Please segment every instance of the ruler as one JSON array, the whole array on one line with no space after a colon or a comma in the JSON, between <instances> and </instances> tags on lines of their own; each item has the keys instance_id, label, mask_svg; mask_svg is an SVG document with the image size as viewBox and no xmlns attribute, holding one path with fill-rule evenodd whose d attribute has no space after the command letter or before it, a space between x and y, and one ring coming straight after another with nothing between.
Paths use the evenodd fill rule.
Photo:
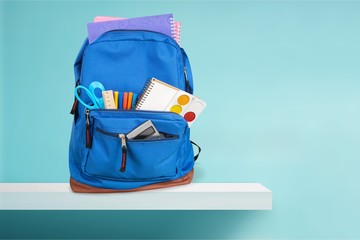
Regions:
<instances>
[{"instance_id":1,"label":"ruler","mask_svg":"<svg viewBox=\"0 0 360 240\"><path fill-rule=\"evenodd\" d=\"M109 91L103 91L102 93L104 104L105 109L116 109L116 105L115 104L113 92L112 90L107 90Z\"/></svg>"}]
</instances>

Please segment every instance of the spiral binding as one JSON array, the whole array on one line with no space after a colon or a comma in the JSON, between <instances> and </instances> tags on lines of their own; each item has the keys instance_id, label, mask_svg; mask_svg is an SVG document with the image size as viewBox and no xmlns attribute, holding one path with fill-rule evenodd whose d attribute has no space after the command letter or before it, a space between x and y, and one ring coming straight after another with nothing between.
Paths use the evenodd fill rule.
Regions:
<instances>
[{"instance_id":1,"label":"spiral binding","mask_svg":"<svg viewBox=\"0 0 360 240\"><path fill-rule=\"evenodd\" d=\"M175 21L173 17L170 17L169 20L171 28L171 35L175 40L175 38L176 32L175 34L176 30L174 25Z\"/></svg>"},{"instance_id":2,"label":"spiral binding","mask_svg":"<svg viewBox=\"0 0 360 240\"><path fill-rule=\"evenodd\" d=\"M171 33L174 40L179 44L180 44L180 38L181 26L181 22L175 21L175 19L174 18L170 18L171 28Z\"/></svg>"},{"instance_id":3,"label":"spiral binding","mask_svg":"<svg viewBox=\"0 0 360 240\"><path fill-rule=\"evenodd\" d=\"M146 82L144 87L140 93L139 95L140 97L138 98L139 100L135 108L137 110L141 109L142 106L148 96L152 90L152 89L154 86L155 82L152 80L155 80L155 78L151 78Z\"/></svg>"}]
</instances>

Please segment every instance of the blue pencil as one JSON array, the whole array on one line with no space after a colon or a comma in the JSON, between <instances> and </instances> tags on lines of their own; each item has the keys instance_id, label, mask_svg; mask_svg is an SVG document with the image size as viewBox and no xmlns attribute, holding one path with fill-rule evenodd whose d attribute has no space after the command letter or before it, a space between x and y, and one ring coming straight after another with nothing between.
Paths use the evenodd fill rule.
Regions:
<instances>
[{"instance_id":1,"label":"blue pencil","mask_svg":"<svg viewBox=\"0 0 360 240\"><path fill-rule=\"evenodd\" d=\"M119 99L118 100L119 102L118 107L119 105L118 109L123 109L123 97L124 93L123 92L119 92Z\"/></svg>"},{"instance_id":2,"label":"blue pencil","mask_svg":"<svg viewBox=\"0 0 360 240\"><path fill-rule=\"evenodd\" d=\"M131 109L135 109L135 107L137 103L137 94L135 93L133 93L132 104Z\"/></svg>"}]
</instances>

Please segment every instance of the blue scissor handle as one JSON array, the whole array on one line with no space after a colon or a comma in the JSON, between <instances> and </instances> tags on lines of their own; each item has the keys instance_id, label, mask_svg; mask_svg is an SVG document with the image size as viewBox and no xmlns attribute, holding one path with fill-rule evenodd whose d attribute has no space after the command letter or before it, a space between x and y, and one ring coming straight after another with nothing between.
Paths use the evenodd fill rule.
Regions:
<instances>
[{"instance_id":1,"label":"blue scissor handle","mask_svg":"<svg viewBox=\"0 0 360 240\"><path fill-rule=\"evenodd\" d=\"M98 87L101 91L105 91L105 89L103 85L99 82L95 82L97 81L90 83L88 90L86 87L80 85L75 88L74 93L75 96L81 104L82 104L87 108L91 110L94 109L100 108L104 108L104 106L103 99L101 98L96 97L95 92L95 91ZM92 106L87 104L82 100L78 94L78 90L81 90L79 89L83 89L86 93L90 99L93 104Z\"/></svg>"},{"instance_id":2,"label":"blue scissor handle","mask_svg":"<svg viewBox=\"0 0 360 240\"><path fill-rule=\"evenodd\" d=\"M104 108L104 102L102 97L98 98L95 93L95 90L100 88L101 92L105 91L105 89L103 85L100 82L96 81L95 81L93 82L89 85L89 89L97 103L100 108Z\"/></svg>"}]
</instances>

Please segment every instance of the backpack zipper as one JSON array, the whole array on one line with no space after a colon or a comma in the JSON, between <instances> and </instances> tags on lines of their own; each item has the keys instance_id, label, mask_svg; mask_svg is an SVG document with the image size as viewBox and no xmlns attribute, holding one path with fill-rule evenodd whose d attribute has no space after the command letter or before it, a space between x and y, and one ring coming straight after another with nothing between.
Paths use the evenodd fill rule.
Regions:
<instances>
[{"instance_id":1,"label":"backpack zipper","mask_svg":"<svg viewBox=\"0 0 360 240\"><path fill-rule=\"evenodd\" d=\"M172 114L176 116L182 116L176 113L168 111L164 111L156 110L157 111L149 110L144 110L128 109L130 110L124 109L113 109L97 108L99 109L94 109L90 111L103 112L138 112L155 113L163 113ZM180 118L184 119L182 117Z\"/></svg>"},{"instance_id":2,"label":"backpack zipper","mask_svg":"<svg viewBox=\"0 0 360 240\"><path fill-rule=\"evenodd\" d=\"M126 167L127 148L126 143L126 139L125 135L121 133L121 134L118 135L118 136L121 140L122 154L122 158L120 172L124 172Z\"/></svg>"},{"instance_id":3,"label":"backpack zipper","mask_svg":"<svg viewBox=\"0 0 360 240\"><path fill-rule=\"evenodd\" d=\"M86 123L86 148L91 148L92 144L92 139L90 127L90 119L89 115L90 111L89 109L86 109L85 113Z\"/></svg>"}]
</instances>

